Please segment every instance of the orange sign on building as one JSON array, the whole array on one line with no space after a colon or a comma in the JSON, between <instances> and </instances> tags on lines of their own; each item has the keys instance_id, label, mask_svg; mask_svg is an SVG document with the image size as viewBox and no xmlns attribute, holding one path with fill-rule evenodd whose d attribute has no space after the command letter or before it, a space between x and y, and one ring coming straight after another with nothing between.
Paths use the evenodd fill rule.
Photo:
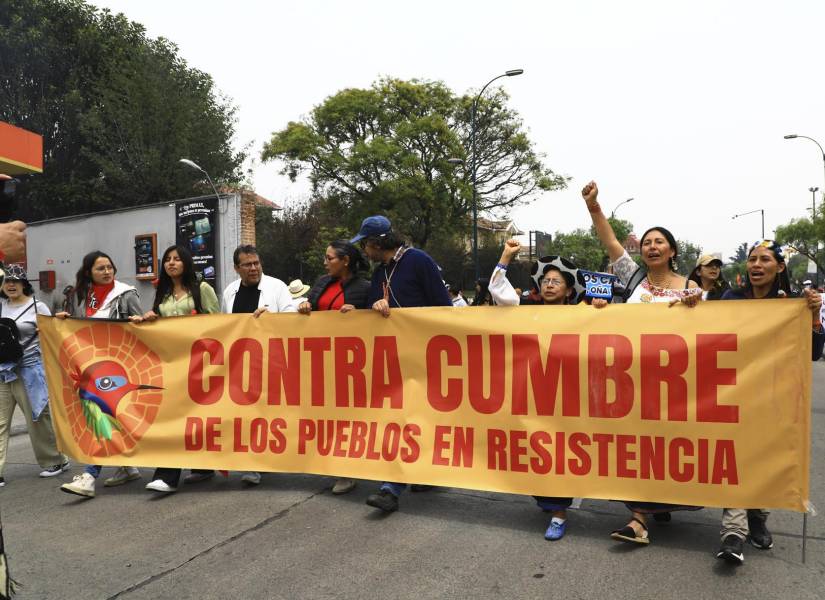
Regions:
<instances>
[{"instance_id":1,"label":"orange sign on building","mask_svg":"<svg viewBox=\"0 0 825 600\"><path fill-rule=\"evenodd\" d=\"M0 121L0 173L11 175L19 175L43 172L43 145L42 136Z\"/></svg>"}]
</instances>

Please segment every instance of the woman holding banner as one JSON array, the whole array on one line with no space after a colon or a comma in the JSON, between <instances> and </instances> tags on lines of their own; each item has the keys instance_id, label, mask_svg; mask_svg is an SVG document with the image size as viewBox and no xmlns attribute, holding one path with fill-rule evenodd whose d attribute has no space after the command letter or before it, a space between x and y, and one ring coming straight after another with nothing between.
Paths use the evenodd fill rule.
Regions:
<instances>
[{"instance_id":1,"label":"woman holding banner","mask_svg":"<svg viewBox=\"0 0 825 600\"><path fill-rule=\"evenodd\" d=\"M165 250L162 257L162 266L152 310L148 311L145 315L131 318L133 322L153 321L159 318L216 313L220 312L220 304L213 288L206 281L198 282L193 259L189 250L182 246L174 245ZM162 493L176 492L182 470L178 468L156 468L151 482L146 485L146 489ZM214 477L214 470L193 469L191 474L184 479L185 483L195 483Z\"/></svg>"},{"instance_id":2,"label":"woman holding banner","mask_svg":"<svg viewBox=\"0 0 825 600\"><path fill-rule=\"evenodd\" d=\"M309 292L307 299L298 305L298 310L301 314L310 315L312 311L327 311L334 310L344 313L357 309L365 309L369 307L368 298L371 283L359 275L360 268L368 270L368 264L356 246L344 240L331 242L325 251L324 266L327 274L318 278ZM337 495L350 492L356 485L354 479L340 478L333 484L332 493Z\"/></svg>"},{"instance_id":3,"label":"woman holding banner","mask_svg":"<svg viewBox=\"0 0 825 600\"><path fill-rule=\"evenodd\" d=\"M77 273L73 292L67 298L67 311L55 313L56 318L107 319L124 320L132 316L140 315L142 311L139 303L138 294L135 288L116 279L117 270L111 258L105 253L96 249L84 256L81 266ZM98 465L87 465L83 474L74 477L72 482L62 484L60 491L89 498L95 497L95 484L102 467ZM140 471L135 467L119 467L113 476L104 480L104 486L108 487L121 485L140 478Z\"/></svg>"},{"instance_id":4,"label":"woman holding banner","mask_svg":"<svg viewBox=\"0 0 825 600\"><path fill-rule=\"evenodd\" d=\"M728 289L722 296L723 300L793 298L783 252L781 247L773 240L763 240L757 242L749 249L746 266L746 281L742 288L735 290ZM743 547L746 539L750 540L751 544L758 549L769 549L773 547L773 540L766 523L769 512L763 509L724 508L723 513L721 535L721 546L716 557L734 564L744 563ZM825 340L820 318L821 296L814 289L804 289L803 294L812 313L812 360L816 361L821 357Z\"/></svg>"},{"instance_id":5,"label":"woman holding banner","mask_svg":"<svg viewBox=\"0 0 825 600\"><path fill-rule=\"evenodd\" d=\"M581 190L597 234L610 259L610 266L625 288L625 303L659 303L666 302L671 306L681 303L689 307L695 306L701 299L701 290L695 283L675 272L675 259L678 254L678 245L672 233L663 227L652 227L641 236L640 249L643 266L639 268L616 237L611 225L603 213L597 200L598 190L596 183L592 181ZM626 526L611 533L612 538L620 541L641 544L649 544L646 515L653 515L655 521L670 522L670 512L678 510L698 510L702 507L631 501L624 503L632 513L632 518Z\"/></svg>"},{"instance_id":6,"label":"woman holding banner","mask_svg":"<svg viewBox=\"0 0 825 600\"><path fill-rule=\"evenodd\" d=\"M541 304L548 305L562 305L575 304L584 294L583 279L574 263L560 257L547 257L536 262L533 267L533 276L540 292ZM508 267L521 248L520 244L515 238L506 241L502 254L490 278L489 291L495 304L499 306L520 306L521 298L505 275ZM544 536L546 540L557 541L565 535L567 524L567 510L572 504L574 498L534 496L538 506L545 512L550 512L552 517ZM593 299L593 305L599 309L608 303L603 299Z\"/></svg>"}]
</instances>

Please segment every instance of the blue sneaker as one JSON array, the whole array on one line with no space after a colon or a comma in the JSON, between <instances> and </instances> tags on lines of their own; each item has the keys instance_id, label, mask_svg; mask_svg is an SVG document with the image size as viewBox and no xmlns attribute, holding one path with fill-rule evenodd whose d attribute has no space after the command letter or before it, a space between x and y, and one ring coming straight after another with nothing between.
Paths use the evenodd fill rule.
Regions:
<instances>
[{"instance_id":1,"label":"blue sneaker","mask_svg":"<svg viewBox=\"0 0 825 600\"><path fill-rule=\"evenodd\" d=\"M561 539L564 535L566 530L567 522L566 520L560 523L552 519L546 531L544 536L546 540L555 541Z\"/></svg>"}]
</instances>

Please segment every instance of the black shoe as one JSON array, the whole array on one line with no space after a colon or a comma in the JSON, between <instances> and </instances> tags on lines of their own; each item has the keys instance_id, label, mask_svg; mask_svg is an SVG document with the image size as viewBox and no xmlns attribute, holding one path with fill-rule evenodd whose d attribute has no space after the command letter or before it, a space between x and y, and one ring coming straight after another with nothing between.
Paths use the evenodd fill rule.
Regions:
<instances>
[{"instance_id":1,"label":"black shoe","mask_svg":"<svg viewBox=\"0 0 825 600\"><path fill-rule=\"evenodd\" d=\"M744 563L743 545L743 540L739 537L733 534L729 534L724 537L719 551L717 552L716 557L732 564L740 565Z\"/></svg>"},{"instance_id":2,"label":"black shoe","mask_svg":"<svg viewBox=\"0 0 825 600\"><path fill-rule=\"evenodd\" d=\"M663 523L670 522L672 517L670 512L663 512L659 513L654 513L653 517L655 522Z\"/></svg>"},{"instance_id":3,"label":"black shoe","mask_svg":"<svg viewBox=\"0 0 825 600\"><path fill-rule=\"evenodd\" d=\"M421 492L430 491L436 487L432 485L418 484L411 484L410 489L411 492Z\"/></svg>"},{"instance_id":4,"label":"black shoe","mask_svg":"<svg viewBox=\"0 0 825 600\"><path fill-rule=\"evenodd\" d=\"M392 512L398 510L399 506L398 498L387 490L380 490L378 493L369 495L366 500L366 504L386 512Z\"/></svg>"},{"instance_id":5,"label":"black shoe","mask_svg":"<svg viewBox=\"0 0 825 600\"><path fill-rule=\"evenodd\" d=\"M754 517L748 517L749 535L749 540L752 545L759 549L768 549L772 548L774 544L771 534L767 527L765 519L762 516Z\"/></svg>"},{"instance_id":6,"label":"black shoe","mask_svg":"<svg viewBox=\"0 0 825 600\"><path fill-rule=\"evenodd\" d=\"M4 477L0 477L0 487L6 486L5 485L5 481Z\"/></svg>"}]
</instances>

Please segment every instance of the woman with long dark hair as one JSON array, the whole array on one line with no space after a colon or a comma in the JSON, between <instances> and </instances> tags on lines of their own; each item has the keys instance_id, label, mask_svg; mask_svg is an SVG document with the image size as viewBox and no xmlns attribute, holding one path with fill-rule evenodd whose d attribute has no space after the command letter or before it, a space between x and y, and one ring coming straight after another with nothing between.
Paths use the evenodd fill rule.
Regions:
<instances>
[{"instance_id":1,"label":"woman with long dark hair","mask_svg":"<svg viewBox=\"0 0 825 600\"><path fill-rule=\"evenodd\" d=\"M667 303L671 306L681 303L689 307L694 307L701 298L701 291L695 283L676 272L676 260L679 250L675 237L669 230L660 226L650 228L641 236L640 249L643 266L637 265L616 237L611 225L603 213L598 202L598 187L592 180L581 191L597 234L610 259L610 266L624 287L626 303ZM653 515L655 521L670 521L672 510L698 510L702 507L651 502L627 501L626 505L633 515L626 526L612 532L610 537L620 541L648 545L647 515Z\"/></svg>"},{"instance_id":2,"label":"woman with long dark hair","mask_svg":"<svg viewBox=\"0 0 825 600\"><path fill-rule=\"evenodd\" d=\"M116 266L109 255L99 250L95 250L85 255L77 272L73 290L67 297L67 310L54 314L57 318L108 319L124 320L142 313L137 292L135 288L116 279L117 271ZM88 498L95 497L95 483L101 471L101 465L87 465L83 474L74 477L72 481L61 486L60 491ZM104 480L104 486L108 487L121 485L140 478L140 471L135 467L119 467L113 476Z\"/></svg>"},{"instance_id":3,"label":"woman with long dark hair","mask_svg":"<svg viewBox=\"0 0 825 600\"><path fill-rule=\"evenodd\" d=\"M132 322L153 321L160 318L220 312L220 304L213 288L206 281L199 283L190 251L183 246L175 245L166 249L162 256L159 278L152 310L141 317L132 318ZM157 468L151 482L146 485L146 489L164 493L176 492L182 470L178 468ZM184 481L188 483L195 483L214 477L214 471L195 469Z\"/></svg>"},{"instance_id":4,"label":"woman with long dark hair","mask_svg":"<svg viewBox=\"0 0 825 600\"><path fill-rule=\"evenodd\" d=\"M746 265L746 279L744 285L737 290L729 289L723 295L721 300L760 299L772 299L793 297L782 247L772 240L762 240L753 244L749 250ZM770 549L773 545L772 535L767 527L768 510L759 508L725 508L722 516L721 546L716 557L735 564L740 564L744 561L743 548L745 540L749 539L752 545L759 549ZM825 337L820 319L821 297L814 289L803 289L803 295L812 314L812 360L816 361L821 357L825 343Z\"/></svg>"},{"instance_id":5,"label":"woman with long dark hair","mask_svg":"<svg viewBox=\"0 0 825 600\"><path fill-rule=\"evenodd\" d=\"M698 259L695 267L688 278L695 282L702 290L702 294L703 300L719 300L730 287L721 274L722 260L712 255L703 255Z\"/></svg>"},{"instance_id":6,"label":"woman with long dark hair","mask_svg":"<svg viewBox=\"0 0 825 600\"><path fill-rule=\"evenodd\" d=\"M298 305L298 312L309 316L314 311L326 311L333 310L345 313L352 310L369 308L368 300L371 283L359 275L361 269L368 270L368 264L357 247L344 239L331 242L325 251L324 266L327 274L318 278L309 292L307 299ZM354 480L349 478L339 478L332 487L332 494L342 494L350 492L356 485Z\"/></svg>"}]
</instances>

